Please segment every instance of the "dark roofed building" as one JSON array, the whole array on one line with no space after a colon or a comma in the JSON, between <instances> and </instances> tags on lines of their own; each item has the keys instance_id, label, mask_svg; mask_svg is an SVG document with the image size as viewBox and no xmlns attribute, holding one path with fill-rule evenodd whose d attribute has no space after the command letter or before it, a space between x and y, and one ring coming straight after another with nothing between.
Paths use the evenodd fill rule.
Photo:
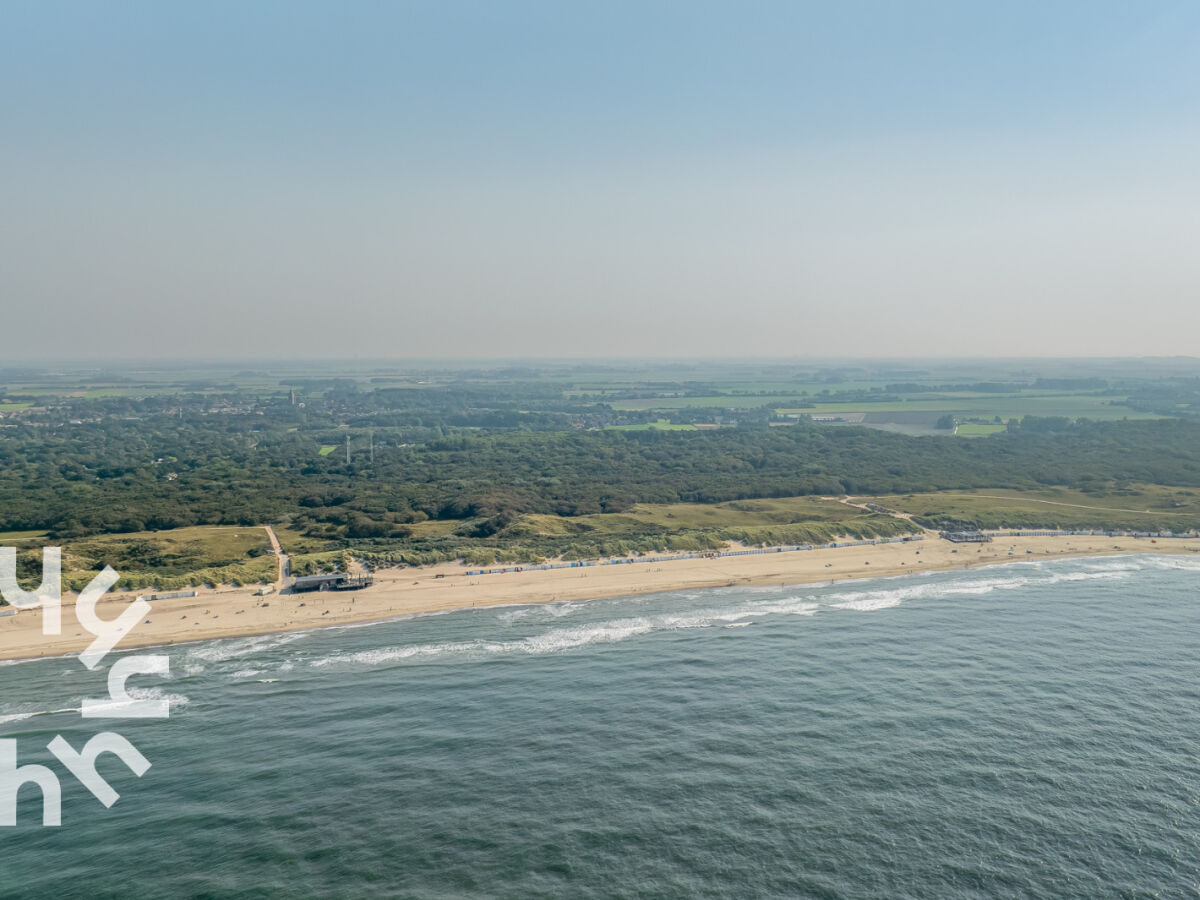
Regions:
<instances>
[{"instance_id":1,"label":"dark roofed building","mask_svg":"<svg viewBox=\"0 0 1200 900\"><path fill-rule=\"evenodd\" d=\"M984 543L992 540L991 536L985 534L979 531L942 531L939 536L949 541L957 543L972 542Z\"/></svg>"},{"instance_id":2,"label":"dark roofed building","mask_svg":"<svg viewBox=\"0 0 1200 900\"><path fill-rule=\"evenodd\" d=\"M292 587L295 592L304 592L335 589L347 580L348 575L342 573L297 577Z\"/></svg>"},{"instance_id":3,"label":"dark roofed building","mask_svg":"<svg viewBox=\"0 0 1200 900\"><path fill-rule=\"evenodd\" d=\"M369 575L357 577L352 577L344 573L336 573L297 577L292 586L293 592L305 592L335 590L339 591L360 589L373 584L373 576Z\"/></svg>"}]
</instances>

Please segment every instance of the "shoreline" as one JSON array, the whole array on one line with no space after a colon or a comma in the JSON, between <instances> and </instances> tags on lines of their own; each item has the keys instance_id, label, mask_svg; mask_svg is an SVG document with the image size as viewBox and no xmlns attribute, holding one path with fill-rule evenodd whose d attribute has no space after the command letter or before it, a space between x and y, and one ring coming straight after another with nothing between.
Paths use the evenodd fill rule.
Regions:
<instances>
[{"instance_id":1,"label":"shoreline","mask_svg":"<svg viewBox=\"0 0 1200 900\"><path fill-rule=\"evenodd\" d=\"M243 638L385 621L423 614L568 601L582 601L702 588L829 583L1053 559L1146 553L1176 555L1200 552L1200 538L1161 539L1097 536L996 537L988 544L954 544L929 534L923 541L843 546L802 551L685 559L647 558L638 565L605 565L469 574L466 566L454 563L411 569L377 570L374 586L354 591L256 595L253 588L206 591L193 597L154 601L152 611L115 649L166 647L222 639ZM0 619L0 660L12 661L69 656L84 649L92 638L75 621L72 596L63 597L62 635L42 636L39 610L24 610ZM137 594L107 594L96 606L101 618L114 618Z\"/></svg>"}]
</instances>

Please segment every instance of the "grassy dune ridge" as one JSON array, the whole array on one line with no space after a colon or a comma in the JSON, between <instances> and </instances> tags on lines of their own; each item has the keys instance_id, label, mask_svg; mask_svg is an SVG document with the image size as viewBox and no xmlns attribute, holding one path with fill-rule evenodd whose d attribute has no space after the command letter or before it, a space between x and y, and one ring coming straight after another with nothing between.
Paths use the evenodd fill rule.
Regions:
<instances>
[{"instance_id":1,"label":"grassy dune ridge","mask_svg":"<svg viewBox=\"0 0 1200 900\"><path fill-rule=\"evenodd\" d=\"M1127 488L1085 491L1060 487L1034 491L983 489L976 491L946 491L875 497L876 503L913 515L916 521L930 528L964 525L985 529L1024 528L1098 529L1161 531L1187 531L1200 529L1200 489L1152 485L1134 485Z\"/></svg>"},{"instance_id":2,"label":"grassy dune ridge","mask_svg":"<svg viewBox=\"0 0 1200 900\"><path fill-rule=\"evenodd\" d=\"M95 536L60 542L37 532L24 532L14 541L15 535L0 535L0 544L18 547L19 576L28 587L36 586L41 576L41 547L60 545L63 549L63 588L79 591L107 564L122 576L117 588L128 589L151 587L167 590L207 584L245 584L274 582L277 574L277 563L264 528L258 527L222 526L196 526L165 531Z\"/></svg>"},{"instance_id":3,"label":"grassy dune ridge","mask_svg":"<svg viewBox=\"0 0 1200 900\"><path fill-rule=\"evenodd\" d=\"M1163 531L1200 531L1200 489L1152 485L1088 491L1070 489L947 491L853 498L853 503L872 503L911 516L913 521L827 498L801 497L744 500L715 503L636 504L626 511L569 517L549 514L523 514L495 533L479 534L487 519L429 521L412 525L406 538L356 542L351 548L310 536L285 524L274 527L296 574L344 569L354 557L371 567L428 565L459 560L476 565L498 562L529 563L551 558L589 559L657 552L717 550L736 543L754 546L825 543L842 538L893 537L929 528L968 527L987 529L1030 528ZM120 588L169 590L209 584L272 583L276 577L276 561L263 527L198 526L163 531L99 536L57 541L38 531L0 533L0 545L19 547L21 581L30 588L40 580L40 548L61 543L64 553L64 588L78 591L106 564L121 573Z\"/></svg>"}]
</instances>

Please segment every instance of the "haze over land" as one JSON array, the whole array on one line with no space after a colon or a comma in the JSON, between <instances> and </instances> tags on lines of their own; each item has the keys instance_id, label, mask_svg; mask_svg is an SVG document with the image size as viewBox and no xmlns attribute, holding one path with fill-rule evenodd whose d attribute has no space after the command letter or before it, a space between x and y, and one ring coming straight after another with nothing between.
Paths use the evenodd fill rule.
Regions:
<instances>
[{"instance_id":1,"label":"haze over land","mask_svg":"<svg viewBox=\"0 0 1200 900\"><path fill-rule=\"evenodd\" d=\"M7 134L0 148L0 281L9 359L481 356L1121 356L1194 354L1200 263L1191 244L1200 226L1198 99L1200 9L1190 3L1143 4L600 4L335 5L303 3L172 5L25 4L9 7L0 41L0 84Z\"/></svg>"}]
</instances>

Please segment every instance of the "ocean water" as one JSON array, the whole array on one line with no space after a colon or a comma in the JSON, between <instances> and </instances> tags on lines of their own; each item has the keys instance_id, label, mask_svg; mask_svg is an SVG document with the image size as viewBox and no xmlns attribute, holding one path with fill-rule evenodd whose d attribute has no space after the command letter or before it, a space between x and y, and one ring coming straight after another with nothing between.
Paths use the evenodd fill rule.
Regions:
<instances>
[{"instance_id":1,"label":"ocean water","mask_svg":"<svg viewBox=\"0 0 1200 900\"><path fill-rule=\"evenodd\" d=\"M82 720L80 698L104 694L104 678L69 658L0 666L0 737L19 739L20 761L52 764L64 779L63 827L41 828L37 792L22 791L18 827L0 830L0 895L43 898L314 897L888 897L1194 897L1200 889L1200 559L1140 556L1035 563L826 586L718 589L579 603L460 612L302 634L222 641L172 648L170 679L140 678L145 693L171 699L169 720ZM106 727L127 736L153 764L140 780L110 756L99 767L122 797L107 810L52 760L44 745L59 732L76 746Z\"/></svg>"}]
</instances>

